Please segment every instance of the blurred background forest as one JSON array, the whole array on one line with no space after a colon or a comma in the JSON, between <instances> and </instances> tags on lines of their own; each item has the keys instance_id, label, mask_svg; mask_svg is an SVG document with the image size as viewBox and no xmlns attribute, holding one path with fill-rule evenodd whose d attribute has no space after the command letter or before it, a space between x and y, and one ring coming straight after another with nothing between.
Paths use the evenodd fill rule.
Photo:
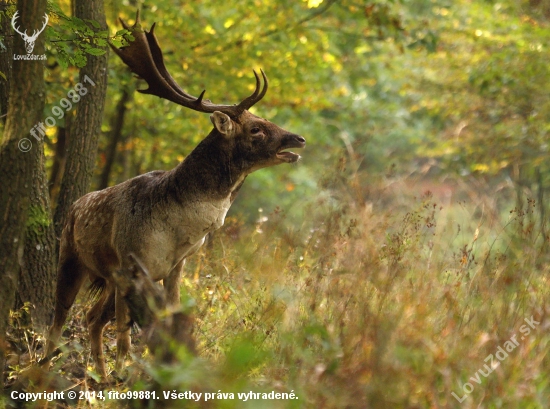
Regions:
<instances>
[{"instance_id":1,"label":"blurred background forest","mask_svg":"<svg viewBox=\"0 0 550 409\"><path fill-rule=\"evenodd\" d=\"M433 190L450 196L464 189L486 194L499 191L497 208L504 209L525 193L535 198L548 182L547 155L549 72L546 46L548 5L534 1L484 2L407 1L368 2L312 1L240 1L222 6L217 2L202 1L157 3L113 2L105 5L110 30L121 29L118 16L133 22L136 7L141 7L145 27L155 22L169 70L193 94L205 89L210 100L232 103L252 90L252 69L264 68L271 82L268 98L255 109L259 115L307 137L308 147L302 163L295 168L279 167L251 175L232 211L250 222L257 220L259 207L268 212L279 206L297 221L302 221L307 204L320 195L332 196L325 179L344 163L348 174L362 174L366 191L380 183L390 184L405 175L412 181L426 179L437 185ZM112 54L109 63L108 97L93 188L101 188L153 169L171 169L211 130L209 118L162 100L133 92L136 88L144 88ZM53 43L47 74L47 113L63 96L79 71L69 64L80 62L71 52L71 42ZM49 133L46 153L52 168L58 128ZM51 39L64 37L62 20L55 21L55 14L49 27Z\"/></svg>"},{"instance_id":2,"label":"blurred background forest","mask_svg":"<svg viewBox=\"0 0 550 409\"><path fill-rule=\"evenodd\" d=\"M194 367L186 355L178 369L147 368L151 377L173 390L209 385L216 390L295 390L301 400L290 402L249 402L246 407L387 408L545 408L550 400L548 233L550 162L550 3L546 0L279 0L163 1L106 1L105 10L111 36L121 27L118 18L133 22L138 7L145 29L154 22L168 69L182 87L195 96L206 88L206 97L218 103L234 103L253 91L253 69L263 68L269 78L270 90L252 112L307 138L300 163L261 170L248 177L222 228L188 265L185 284L196 305L201 356L226 363L217 379ZM112 52L109 57L107 98L92 191L152 170L174 168L211 129L209 117L134 90L144 87ZM85 56L72 41L57 41L73 36L71 24L62 19L71 9L68 0L49 3L50 22L47 30L46 115L76 82ZM63 168L63 146L71 119L68 115L46 135L45 152L52 204L58 192ZM540 325L479 384L469 379L532 315Z\"/></svg>"}]
</instances>

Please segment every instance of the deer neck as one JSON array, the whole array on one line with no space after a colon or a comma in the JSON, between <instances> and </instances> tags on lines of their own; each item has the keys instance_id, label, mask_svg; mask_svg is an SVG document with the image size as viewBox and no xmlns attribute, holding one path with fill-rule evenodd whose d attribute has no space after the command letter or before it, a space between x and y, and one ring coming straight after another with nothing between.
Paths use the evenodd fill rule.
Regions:
<instances>
[{"instance_id":1,"label":"deer neck","mask_svg":"<svg viewBox=\"0 0 550 409\"><path fill-rule=\"evenodd\" d=\"M241 186L247 175L246 169L233 154L231 147L232 142L217 134L213 131L181 163L171 171L171 180L181 200L187 200L191 197L199 199L205 198L220 199L229 198L233 199L236 192Z\"/></svg>"}]
</instances>

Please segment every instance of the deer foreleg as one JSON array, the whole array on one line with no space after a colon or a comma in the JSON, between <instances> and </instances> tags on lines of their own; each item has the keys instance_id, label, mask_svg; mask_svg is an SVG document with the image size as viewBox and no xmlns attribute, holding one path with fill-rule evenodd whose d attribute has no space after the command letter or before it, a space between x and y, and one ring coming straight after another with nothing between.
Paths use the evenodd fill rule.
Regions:
<instances>
[{"instance_id":1,"label":"deer foreleg","mask_svg":"<svg viewBox=\"0 0 550 409\"><path fill-rule=\"evenodd\" d=\"M115 302L115 309L117 333L117 347L115 369L120 375L124 362L131 345L130 330L130 320L128 308L123 297L118 289L116 289Z\"/></svg>"},{"instance_id":2,"label":"deer foreleg","mask_svg":"<svg viewBox=\"0 0 550 409\"><path fill-rule=\"evenodd\" d=\"M172 307L180 305L180 292L181 278L183 274L183 270L185 263L185 259L182 259L174 268L170 273L167 278L163 279L163 283L165 290L166 296L167 306Z\"/></svg>"}]
</instances>

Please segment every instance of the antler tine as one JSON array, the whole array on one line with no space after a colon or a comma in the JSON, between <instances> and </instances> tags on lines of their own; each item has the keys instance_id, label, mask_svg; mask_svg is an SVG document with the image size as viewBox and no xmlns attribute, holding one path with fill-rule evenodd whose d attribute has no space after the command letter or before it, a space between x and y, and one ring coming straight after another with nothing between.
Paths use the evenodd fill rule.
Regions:
<instances>
[{"instance_id":1,"label":"antler tine","mask_svg":"<svg viewBox=\"0 0 550 409\"><path fill-rule=\"evenodd\" d=\"M130 26L128 26L128 25L123 19L119 17L119 21L120 21L124 29L129 30L130 30Z\"/></svg>"},{"instance_id":2,"label":"antler tine","mask_svg":"<svg viewBox=\"0 0 550 409\"><path fill-rule=\"evenodd\" d=\"M256 86L254 92L248 97L237 105L217 105L204 98L205 90L202 91L198 98L184 91L171 76L165 66L161 49L154 32L157 23L153 24L149 32L141 29L138 12L135 23L131 28L121 19L122 24L124 28L131 31L135 39L130 45L119 49L110 44L113 50L133 72L146 81L149 86L146 90L139 90L139 92L158 96L199 112L210 113L217 111L221 111L234 118L263 98L267 90L268 79L262 69L261 73L265 83L260 93L261 81L259 75L254 71L256 79Z\"/></svg>"},{"instance_id":3,"label":"antler tine","mask_svg":"<svg viewBox=\"0 0 550 409\"><path fill-rule=\"evenodd\" d=\"M260 101L265 95L267 93L268 87L268 80L266 75L262 68L260 69L264 82L264 86L261 93L260 94L257 98L256 102Z\"/></svg>"},{"instance_id":4,"label":"antler tine","mask_svg":"<svg viewBox=\"0 0 550 409\"><path fill-rule=\"evenodd\" d=\"M196 102L200 104L201 103L202 103L203 98L206 91L207 90L203 90L197 99Z\"/></svg>"},{"instance_id":5,"label":"antler tine","mask_svg":"<svg viewBox=\"0 0 550 409\"><path fill-rule=\"evenodd\" d=\"M253 73L255 77L256 81L255 89L252 95L245 99L245 100L257 98L261 84L261 81L259 76L255 70L253 70Z\"/></svg>"},{"instance_id":6,"label":"antler tine","mask_svg":"<svg viewBox=\"0 0 550 409\"><path fill-rule=\"evenodd\" d=\"M136 10L136 17L135 22L133 27L131 27L120 17L119 16L119 21L120 21L124 29L129 30L133 29L132 28L140 26L141 21L140 20L140 9Z\"/></svg>"},{"instance_id":7,"label":"antler tine","mask_svg":"<svg viewBox=\"0 0 550 409\"><path fill-rule=\"evenodd\" d=\"M265 95L267 91L268 87L268 81L267 77L262 69L260 69L264 83L262 90L260 91L261 82L259 76L255 70L253 70L256 80L256 86L254 91L251 95L241 102L238 106L240 109L244 110L248 109L261 100Z\"/></svg>"}]
</instances>

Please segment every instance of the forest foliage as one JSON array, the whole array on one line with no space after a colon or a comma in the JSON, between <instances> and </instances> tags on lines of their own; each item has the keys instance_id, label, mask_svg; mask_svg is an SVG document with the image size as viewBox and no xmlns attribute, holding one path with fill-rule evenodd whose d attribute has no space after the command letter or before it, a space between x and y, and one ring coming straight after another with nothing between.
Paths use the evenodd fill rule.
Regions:
<instances>
[{"instance_id":1,"label":"forest foliage","mask_svg":"<svg viewBox=\"0 0 550 409\"><path fill-rule=\"evenodd\" d=\"M494 181L507 180L531 187L535 182L535 168L545 175L548 96L547 33L545 10L518 1L500 2L420 1L364 3L351 1L243 1L221 8L217 2L187 2L178 7L143 3L141 13L145 28L157 21L157 34L164 49L169 70L188 91L197 95L205 88L209 99L233 104L249 92L253 85L252 69L264 68L271 82L268 96L256 110L260 115L308 137L308 151L314 159L291 171L282 167L252 175L234 210L252 221L258 208L271 208L276 201L301 216L295 203L318 192L318 178L327 163L335 164L345 150L362 169L375 175L390 171L405 175L418 169L419 162L435 164L434 169L460 178L471 174ZM139 86L119 60L110 56L109 85L103 139L97 165L99 175L104 164L112 117L124 90L131 94L110 185L151 169L169 169L177 164L209 130L208 118L163 101L133 92ZM93 35L92 24L69 16L66 2L50 3L52 22L48 28L47 114L76 81L77 68L85 63L87 54L100 53L109 38L116 45L124 44L124 31L116 18L134 21L136 4L112 4L106 8L110 31ZM54 129L48 137L47 157L52 157L56 137Z\"/></svg>"},{"instance_id":2,"label":"forest foliage","mask_svg":"<svg viewBox=\"0 0 550 409\"><path fill-rule=\"evenodd\" d=\"M217 103L236 103L254 89L253 69L266 71L270 90L252 112L305 137L308 144L298 165L264 169L249 176L229 214L225 227L187 264L186 303L195 307L201 360L178 349L178 366L152 366L136 358L149 378L171 390L294 391L300 400L268 403L275 407L403 407L497 407L544 408L550 398L548 343L548 212L550 105L550 9L545 1L494 0L267 0L106 2L108 32L93 33L94 22L71 18L70 1L48 2L46 95L45 118L78 80L79 69L109 41L119 46L130 40L117 19L133 22L138 7L144 29L157 22L156 31L169 71L183 88L195 96L206 88L206 97ZM114 55L109 55L108 92L93 188L99 187L122 100L125 108L123 124L108 182L109 186L154 169L170 169L177 165L212 128L207 116L134 90L145 88ZM479 384L472 381L487 356L509 341L532 316L539 324ZM50 129L46 139L47 170L53 167L59 128ZM214 407L243 407L237 402L219 400ZM245 407L268 407L266 402L255 401ZM219 364L214 371L202 359ZM57 123L62 128L70 113ZM451 393L467 398L461 403Z\"/></svg>"}]
</instances>

